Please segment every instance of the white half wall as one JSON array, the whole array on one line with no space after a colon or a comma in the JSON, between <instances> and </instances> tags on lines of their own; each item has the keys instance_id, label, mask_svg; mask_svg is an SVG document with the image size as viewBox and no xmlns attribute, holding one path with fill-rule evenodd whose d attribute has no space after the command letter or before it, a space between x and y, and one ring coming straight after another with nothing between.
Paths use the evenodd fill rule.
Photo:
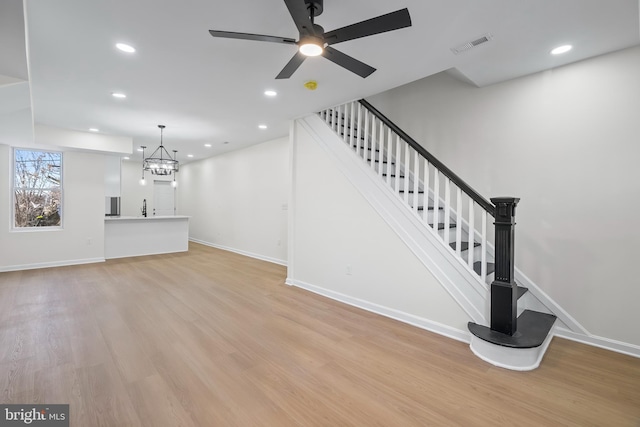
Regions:
<instances>
[{"instance_id":1,"label":"white half wall","mask_svg":"<svg viewBox=\"0 0 640 427\"><path fill-rule=\"evenodd\" d=\"M640 173L637 164L640 157L640 46L621 51L484 88L474 87L441 73L369 98L370 102L484 196L516 196L521 198L516 219L516 266L593 335L640 346L640 321L637 259L640 228L635 225L640 207Z\"/></svg>"},{"instance_id":2,"label":"white half wall","mask_svg":"<svg viewBox=\"0 0 640 427\"><path fill-rule=\"evenodd\" d=\"M104 179L105 161L103 155L83 152L63 152L63 229L45 230L12 231L12 196L11 192L12 150L9 145L0 145L0 201L0 271L16 270L102 261L104 260Z\"/></svg>"},{"instance_id":3,"label":"white half wall","mask_svg":"<svg viewBox=\"0 0 640 427\"><path fill-rule=\"evenodd\" d=\"M288 173L289 169L288 138L280 138L240 150L231 152L181 166L178 188L179 214L190 216L190 238L196 241L280 264L286 264L287 256Z\"/></svg>"},{"instance_id":4,"label":"white half wall","mask_svg":"<svg viewBox=\"0 0 640 427\"><path fill-rule=\"evenodd\" d=\"M436 279L342 173L304 127L297 120L292 129L293 173L291 203L292 215L290 221L291 243L287 283L357 306L468 342L467 323L470 319Z\"/></svg>"}]
</instances>

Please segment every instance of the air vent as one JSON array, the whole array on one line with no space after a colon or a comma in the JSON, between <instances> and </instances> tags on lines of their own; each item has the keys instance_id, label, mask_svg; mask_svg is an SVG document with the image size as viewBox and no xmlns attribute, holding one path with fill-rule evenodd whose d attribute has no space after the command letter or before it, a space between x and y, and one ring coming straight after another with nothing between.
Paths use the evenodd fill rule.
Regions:
<instances>
[{"instance_id":1,"label":"air vent","mask_svg":"<svg viewBox=\"0 0 640 427\"><path fill-rule=\"evenodd\" d=\"M492 40L493 36L490 34L486 34L472 41L463 44L451 49L452 52L456 55L469 50L487 42Z\"/></svg>"}]
</instances>

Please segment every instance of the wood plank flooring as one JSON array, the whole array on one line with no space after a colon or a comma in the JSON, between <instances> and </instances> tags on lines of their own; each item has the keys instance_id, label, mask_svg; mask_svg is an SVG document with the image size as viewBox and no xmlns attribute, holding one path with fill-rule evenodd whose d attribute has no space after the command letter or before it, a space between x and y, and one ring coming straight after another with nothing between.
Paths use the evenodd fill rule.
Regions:
<instances>
[{"instance_id":1,"label":"wood plank flooring","mask_svg":"<svg viewBox=\"0 0 640 427\"><path fill-rule=\"evenodd\" d=\"M72 426L429 426L640 426L640 360L555 337L539 370L522 374L492 367L473 356L467 345L285 285L286 268L197 244L191 244L189 253L111 260L106 263L16 272L0 273L0 403L69 403Z\"/></svg>"}]
</instances>

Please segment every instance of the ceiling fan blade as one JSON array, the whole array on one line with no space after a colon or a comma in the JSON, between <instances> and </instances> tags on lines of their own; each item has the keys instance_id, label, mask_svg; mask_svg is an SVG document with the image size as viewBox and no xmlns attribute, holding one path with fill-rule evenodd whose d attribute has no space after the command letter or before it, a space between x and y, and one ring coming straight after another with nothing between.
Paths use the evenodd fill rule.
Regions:
<instances>
[{"instance_id":1,"label":"ceiling fan blade","mask_svg":"<svg viewBox=\"0 0 640 427\"><path fill-rule=\"evenodd\" d=\"M274 36L255 34L213 30L209 30L209 33L214 37L228 38L261 41L280 43L289 44L296 44L296 40L289 38Z\"/></svg>"},{"instance_id":2,"label":"ceiling fan blade","mask_svg":"<svg viewBox=\"0 0 640 427\"><path fill-rule=\"evenodd\" d=\"M309 16L309 12L305 3L304 0L284 0L285 3L300 34L309 35L315 35L315 31L312 23Z\"/></svg>"},{"instance_id":3,"label":"ceiling fan blade","mask_svg":"<svg viewBox=\"0 0 640 427\"><path fill-rule=\"evenodd\" d=\"M286 79L290 77L296 71L306 58L306 56L302 54L298 51L292 58L285 66L282 70L276 77L276 79Z\"/></svg>"},{"instance_id":4,"label":"ceiling fan blade","mask_svg":"<svg viewBox=\"0 0 640 427\"><path fill-rule=\"evenodd\" d=\"M365 78L372 74L376 69L364 63L329 46L324 48L322 56L340 66L364 78Z\"/></svg>"},{"instance_id":5,"label":"ceiling fan blade","mask_svg":"<svg viewBox=\"0 0 640 427\"><path fill-rule=\"evenodd\" d=\"M324 33L324 41L329 44L333 44L386 32L395 30L411 26L411 19L407 8L399 10L367 20Z\"/></svg>"}]
</instances>

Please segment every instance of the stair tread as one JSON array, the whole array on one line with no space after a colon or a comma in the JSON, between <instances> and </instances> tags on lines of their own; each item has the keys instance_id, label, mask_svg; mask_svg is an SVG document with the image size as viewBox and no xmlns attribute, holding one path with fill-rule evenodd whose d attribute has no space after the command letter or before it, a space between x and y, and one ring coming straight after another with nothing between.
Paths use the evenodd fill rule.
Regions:
<instances>
[{"instance_id":1,"label":"stair tread","mask_svg":"<svg viewBox=\"0 0 640 427\"><path fill-rule=\"evenodd\" d=\"M473 270L479 275L481 274L481 261L476 261L473 266ZM488 275L492 274L495 270L495 264L490 262L487 262L487 275Z\"/></svg>"},{"instance_id":2,"label":"stair tread","mask_svg":"<svg viewBox=\"0 0 640 427\"><path fill-rule=\"evenodd\" d=\"M469 249L469 242L465 241L464 241L462 242L461 243L461 251L465 251ZM454 251L456 250L456 242L453 242L449 244ZM474 242L474 247L477 247L481 245L479 242Z\"/></svg>"},{"instance_id":3,"label":"stair tread","mask_svg":"<svg viewBox=\"0 0 640 427\"><path fill-rule=\"evenodd\" d=\"M424 191L422 190L418 190L418 194L424 194ZM405 190L401 189L400 188L399 193L405 193ZM408 190L408 193L415 193L415 191L413 190Z\"/></svg>"},{"instance_id":4,"label":"stair tread","mask_svg":"<svg viewBox=\"0 0 640 427\"><path fill-rule=\"evenodd\" d=\"M417 210L422 211L424 210L424 206L419 206L418 205ZM434 206L429 206L428 205L427 210L434 210ZM442 210L444 208L440 207L439 206L438 210Z\"/></svg>"},{"instance_id":5,"label":"stair tread","mask_svg":"<svg viewBox=\"0 0 640 427\"><path fill-rule=\"evenodd\" d=\"M443 230L445 228L445 224L443 223L438 223L438 230ZM449 224L449 228L456 228L456 224L452 222L452 223Z\"/></svg>"},{"instance_id":6,"label":"stair tread","mask_svg":"<svg viewBox=\"0 0 640 427\"><path fill-rule=\"evenodd\" d=\"M396 174L391 174L388 176L395 178L396 176ZM385 177L389 174L386 173L383 173L382 176ZM406 178L404 177L406 176L403 175L399 176L399 178Z\"/></svg>"},{"instance_id":7,"label":"stair tread","mask_svg":"<svg viewBox=\"0 0 640 427\"><path fill-rule=\"evenodd\" d=\"M517 297L518 299L522 297L527 291L528 293L528 288L517 285Z\"/></svg>"},{"instance_id":8,"label":"stair tread","mask_svg":"<svg viewBox=\"0 0 640 427\"><path fill-rule=\"evenodd\" d=\"M488 327L471 322L468 325L469 331L479 338L491 343L505 347L516 348L532 348L539 347L544 341L548 335L556 319L555 315L529 310L525 310L517 319L517 331L513 336L494 331Z\"/></svg>"}]
</instances>

